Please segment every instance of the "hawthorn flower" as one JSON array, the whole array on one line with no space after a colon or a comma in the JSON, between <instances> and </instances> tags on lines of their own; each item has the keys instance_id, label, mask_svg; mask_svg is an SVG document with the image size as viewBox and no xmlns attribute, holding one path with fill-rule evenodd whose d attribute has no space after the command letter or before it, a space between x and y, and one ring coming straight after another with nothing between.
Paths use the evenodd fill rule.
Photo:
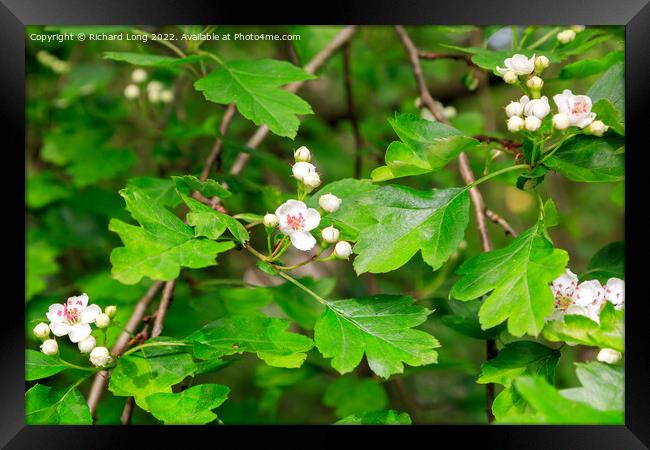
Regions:
<instances>
[{"instance_id":1,"label":"hawthorn flower","mask_svg":"<svg viewBox=\"0 0 650 450\"><path fill-rule=\"evenodd\" d=\"M289 237L293 246L302 251L307 251L312 249L316 245L316 240L310 232L318 226L320 222L320 215L317 210L311 208L307 208L306 204L300 201L291 199L287 201L276 209L275 214L278 218L280 231L285 235Z\"/></svg>"},{"instance_id":2,"label":"hawthorn flower","mask_svg":"<svg viewBox=\"0 0 650 450\"><path fill-rule=\"evenodd\" d=\"M319 175L318 173L314 171L315 172L310 172L306 174L302 180L304 184L309 190L313 190L321 184L321 180Z\"/></svg>"},{"instance_id":3,"label":"hawthorn flower","mask_svg":"<svg viewBox=\"0 0 650 450\"><path fill-rule=\"evenodd\" d=\"M96 346L96 340L94 336L91 335L86 338L78 343L78 347L80 352L86 354L91 352Z\"/></svg>"},{"instance_id":4,"label":"hawthorn flower","mask_svg":"<svg viewBox=\"0 0 650 450\"><path fill-rule=\"evenodd\" d=\"M607 348L602 348L599 352L597 356L597 360L609 364L614 364L618 362L622 358L622 354L615 350Z\"/></svg>"},{"instance_id":5,"label":"hawthorn flower","mask_svg":"<svg viewBox=\"0 0 650 450\"><path fill-rule=\"evenodd\" d=\"M553 127L559 130L565 130L570 126L570 122L569 118L566 114L562 113L559 113L554 115L552 119L552 123Z\"/></svg>"},{"instance_id":6,"label":"hawthorn flower","mask_svg":"<svg viewBox=\"0 0 650 450\"><path fill-rule=\"evenodd\" d=\"M54 355L58 353L58 344L56 340L52 339L46 339L40 347L42 352L47 355Z\"/></svg>"},{"instance_id":7,"label":"hawthorn flower","mask_svg":"<svg viewBox=\"0 0 650 450\"><path fill-rule=\"evenodd\" d=\"M130 100L136 99L140 95L140 90L138 86L134 84L130 84L125 87L124 92L124 97Z\"/></svg>"},{"instance_id":8,"label":"hawthorn flower","mask_svg":"<svg viewBox=\"0 0 650 450\"><path fill-rule=\"evenodd\" d=\"M95 323L98 328L106 328L110 323L110 318L107 314L103 313L101 313L95 318Z\"/></svg>"},{"instance_id":9,"label":"hawthorn flower","mask_svg":"<svg viewBox=\"0 0 650 450\"><path fill-rule=\"evenodd\" d=\"M516 101L511 101L505 108L505 110L507 117L520 116L523 114L524 108L523 106L520 102Z\"/></svg>"},{"instance_id":10,"label":"hawthorn flower","mask_svg":"<svg viewBox=\"0 0 650 450\"><path fill-rule=\"evenodd\" d=\"M554 280L553 280L552 284L551 289L555 297L561 296L566 297L572 297L578 284L578 279L577 275L572 272L569 268L566 268L564 273Z\"/></svg>"},{"instance_id":11,"label":"hawthorn flower","mask_svg":"<svg viewBox=\"0 0 650 450\"><path fill-rule=\"evenodd\" d=\"M532 90L539 90L543 87L544 83L542 79L541 78L537 76L533 76L527 80L526 85Z\"/></svg>"},{"instance_id":12,"label":"hawthorn flower","mask_svg":"<svg viewBox=\"0 0 650 450\"><path fill-rule=\"evenodd\" d=\"M41 322L35 326L33 330L33 333L38 339L43 340L47 339L49 337L50 331L49 327L46 323L42 322Z\"/></svg>"},{"instance_id":13,"label":"hawthorn flower","mask_svg":"<svg viewBox=\"0 0 650 450\"><path fill-rule=\"evenodd\" d=\"M550 63L549 59L545 56L541 55L535 58L535 70L537 73L541 73L544 69L548 67Z\"/></svg>"},{"instance_id":14,"label":"hawthorn flower","mask_svg":"<svg viewBox=\"0 0 650 450\"><path fill-rule=\"evenodd\" d=\"M550 107L547 96L543 96L542 98L536 99L531 100L525 103L523 108L525 116L532 116L536 117L540 120L547 116L550 112Z\"/></svg>"},{"instance_id":15,"label":"hawthorn flower","mask_svg":"<svg viewBox=\"0 0 650 450\"><path fill-rule=\"evenodd\" d=\"M568 117L570 126L576 126L580 128L583 128L587 126L593 121L597 114L591 112L592 104L590 97L583 95L574 95L571 90L565 89L562 94L558 94L553 97L553 99L558 108L559 113L565 114Z\"/></svg>"},{"instance_id":16,"label":"hawthorn flower","mask_svg":"<svg viewBox=\"0 0 650 450\"><path fill-rule=\"evenodd\" d=\"M311 159L311 153L307 147L306 146L302 146L295 150L294 153L294 158L296 162L309 162Z\"/></svg>"},{"instance_id":17,"label":"hawthorn flower","mask_svg":"<svg viewBox=\"0 0 650 450\"><path fill-rule=\"evenodd\" d=\"M138 68L131 73L131 77L132 81L136 83L140 83L144 82L147 78L147 73L144 69Z\"/></svg>"},{"instance_id":18,"label":"hawthorn flower","mask_svg":"<svg viewBox=\"0 0 650 450\"><path fill-rule=\"evenodd\" d=\"M302 161L295 163L292 167L292 173L295 178L300 181L304 181L305 177L310 173L316 173L316 168L313 164L306 162Z\"/></svg>"},{"instance_id":19,"label":"hawthorn flower","mask_svg":"<svg viewBox=\"0 0 650 450\"><path fill-rule=\"evenodd\" d=\"M609 127L605 125L602 121L598 120L595 120L589 124L586 129L586 131L590 134L597 136L601 136L607 131Z\"/></svg>"},{"instance_id":20,"label":"hawthorn flower","mask_svg":"<svg viewBox=\"0 0 650 450\"><path fill-rule=\"evenodd\" d=\"M322 209L328 213L332 213L338 210L342 202L342 200L336 196L330 193L323 195L319 197L319 204Z\"/></svg>"},{"instance_id":21,"label":"hawthorn flower","mask_svg":"<svg viewBox=\"0 0 650 450\"><path fill-rule=\"evenodd\" d=\"M579 306L585 307L594 306L600 306L605 300L605 291L599 281L595 280L588 280L579 284L576 288L573 294L574 303Z\"/></svg>"},{"instance_id":22,"label":"hawthorn flower","mask_svg":"<svg viewBox=\"0 0 650 450\"><path fill-rule=\"evenodd\" d=\"M510 58L506 58L504 61L505 68L496 67L496 71L503 76L510 70L517 76L530 74L534 71L535 67L535 54L533 57L529 58L524 55L520 54L516 54Z\"/></svg>"},{"instance_id":23,"label":"hawthorn flower","mask_svg":"<svg viewBox=\"0 0 650 450\"><path fill-rule=\"evenodd\" d=\"M542 124L541 120L537 117L532 115L525 118L524 123L526 130L533 132L538 130Z\"/></svg>"},{"instance_id":24,"label":"hawthorn flower","mask_svg":"<svg viewBox=\"0 0 650 450\"><path fill-rule=\"evenodd\" d=\"M341 241L336 244L333 254L338 258L341 259L348 259L349 257L352 253L352 248L349 242L345 241Z\"/></svg>"},{"instance_id":25,"label":"hawthorn flower","mask_svg":"<svg viewBox=\"0 0 650 450\"><path fill-rule=\"evenodd\" d=\"M565 313L567 315L578 315L586 317L599 324L600 323L599 319L599 315L600 311L593 307L589 307L581 306L575 304L571 304L567 309Z\"/></svg>"},{"instance_id":26,"label":"hawthorn flower","mask_svg":"<svg viewBox=\"0 0 650 450\"><path fill-rule=\"evenodd\" d=\"M321 230L321 235L324 241L328 243L333 243L337 242L340 236L340 231L333 226L330 226L325 228Z\"/></svg>"},{"instance_id":27,"label":"hawthorn flower","mask_svg":"<svg viewBox=\"0 0 650 450\"><path fill-rule=\"evenodd\" d=\"M278 224L279 223L278 218L275 214L272 213L268 213L264 216L263 221L265 227L271 228L275 228Z\"/></svg>"},{"instance_id":28,"label":"hawthorn flower","mask_svg":"<svg viewBox=\"0 0 650 450\"><path fill-rule=\"evenodd\" d=\"M106 306L104 310L105 314L109 316L108 317L112 319L116 315L117 311L117 307L114 305L108 305L110 306Z\"/></svg>"},{"instance_id":29,"label":"hawthorn flower","mask_svg":"<svg viewBox=\"0 0 650 450\"><path fill-rule=\"evenodd\" d=\"M105 347L95 347L90 353L89 359L92 364L98 367L102 367L108 365L113 360L107 348Z\"/></svg>"},{"instance_id":30,"label":"hawthorn flower","mask_svg":"<svg viewBox=\"0 0 650 450\"><path fill-rule=\"evenodd\" d=\"M620 309L624 305L625 295L625 281L621 279L617 278L610 278L604 287L605 295L605 299L614 305L615 305L616 309Z\"/></svg>"},{"instance_id":31,"label":"hawthorn flower","mask_svg":"<svg viewBox=\"0 0 650 450\"><path fill-rule=\"evenodd\" d=\"M566 29L558 33L556 37L558 41L562 44L566 44L574 40L576 36L576 32L574 30L570 29Z\"/></svg>"},{"instance_id":32,"label":"hawthorn flower","mask_svg":"<svg viewBox=\"0 0 650 450\"><path fill-rule=\"evenodd\" d=\"M504 75L503 73L503 80L508 84L514 84L517 82L518 78L516 73L512 70L508 70Z\"/></svg>"},{"instance_id":33,"label":"hawthorn flower","mask_svg":"<svg viewBox=\"0 0 650 450\"><path fill-rule=\"evenodd\" d=\"M513 116L509 118L507 122L507 126L508 130L512 132L516 132L522 130L524 126L524 119L518 116Z\"/></svg>"},{"instance_id":34,"label":"hawthorn flower","mask_svg":"<svg viewBox=\"0 0 650 450\"><path fill-rule=\"evenodd\" d=\"M91 332L91 328L90 324L95 321L101 312L100 307L94 304L88 306L88 296L84 293L80 295L68 298L66 304L52 304L49 309L46 315L50 323L50 328L53 334L59 337L67 335L72 343L77 343L89 336Z\"/></svg>"}]
</instances>

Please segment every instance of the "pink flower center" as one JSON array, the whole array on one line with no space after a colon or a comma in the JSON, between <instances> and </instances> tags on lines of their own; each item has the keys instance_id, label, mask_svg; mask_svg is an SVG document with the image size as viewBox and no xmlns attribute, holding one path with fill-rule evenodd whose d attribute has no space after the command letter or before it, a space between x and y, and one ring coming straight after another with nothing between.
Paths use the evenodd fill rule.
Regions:
<instances>
[{"instance_id":1,"label":"pink flower center","mask_svg":"<svg viewBox=\"0 0 650 450\"><path fill-rule=\"evenodd\" d=\"M78 322L80 318L80 309L76 307L72 306L70 307L66 304L64 304L63 313L64 317L68 324L73 324ZM58 315L61 315L61 311L60 309Z\"/></svg>"},{"instance_id":2,"label":"pink flower center","mask_svg":"<svg viewBox=\"0 0 650 450\"><path fill-rule=\"evenodd\" d=\"M300 231L304 228L305 224L305 219L301 213L297 213L299 214L293 215L288 214L287 217L287 224L295 231Z\"/></svg>"},{"instance_id":3,"label":"pink flower center","mask_svg":"<svg viewBox=\"0 0 650 450\"><path fill-rule=\"evenodd\" d=\"M582 102L576 102L571 109L571 113L575 115L580 114L586 113L587 111L587 107L586 103Z\"/></svg>"}]
</instances>

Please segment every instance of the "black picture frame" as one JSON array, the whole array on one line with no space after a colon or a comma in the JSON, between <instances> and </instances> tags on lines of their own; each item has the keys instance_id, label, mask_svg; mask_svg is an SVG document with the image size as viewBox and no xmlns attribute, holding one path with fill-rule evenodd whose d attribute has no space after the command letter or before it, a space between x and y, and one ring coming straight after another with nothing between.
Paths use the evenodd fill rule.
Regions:
<instances>
[{"instance_id":1,"label":"black picture frame","mask_svg":"<svg viewBox=\"0 0 650 450\"><path fill-rule=\"evenodd\" d=\"M246 2L157 0L84 1L80 0L0 0L0 52L2 88L3 167L5 221L17 229L6 232L14 236L25 233L25 225L15 218L25 203L16 194L17 186L25 182L19 150L24 147L25 113L25 26L65 24L287 24L402 24L406 25L465 24L487 25L542 24L625 25L626 32L626 196L625 233L630 244L626 248L626 284L631 301L626 304L625 426L460 426L371 427L361 430L351 427L330 427L325 434L319 427L214 427L26 426L24 422L24 309L17 299L23 296L24 264L7 264L20 273L3 283L12 288L2 301L3 323L0 333L2 419L0 423L0 443L7 448L25 449L74 447L79 448L130 448L135 434L151 443L180 434L187 445L194 446L203 440L217 444L214 433L237 433L238 445L261 436L270 442L281 435L307 431L313 440L339 442L338 433L361 436L394 437L409 443L402 434L422 433L422 445L463 445L473 441L485 448L512 449L532 448L545 449L628 449L647 448L650 444L650 353L646 331L648 327L647 300L639 291L647 265L639 262L645 253L644 208L635 201L645 202L642 155L646 151L647 109L650 78L646 69L650 66L650 5L647 0L548 0L533 2L526 0L488 1L472 0L437 2L430 0L389 1L377 0L373 2L330 0L319 5L305 2ZM4 239L16 245L15 255L24 255L24 243L6 234ZM7 175L15 179L9 184Z\"/></svg>"}]
</instances>

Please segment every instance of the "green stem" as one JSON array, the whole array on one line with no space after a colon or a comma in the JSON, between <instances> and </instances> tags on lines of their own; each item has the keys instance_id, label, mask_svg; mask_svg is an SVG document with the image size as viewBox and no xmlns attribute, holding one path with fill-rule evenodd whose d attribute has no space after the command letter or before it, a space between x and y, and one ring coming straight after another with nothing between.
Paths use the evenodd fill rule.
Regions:
<instances>
[{"instance_id":1,"label":"green stem","mask_svg":"<svg viewBox=\"0 0 650 450\"><path fill-rule=\"evenodd\" d=\"M560 31L560 27L555 27L552 29L528 47L528 49L532 50L538 47Z\"/></svg>"},{"instance_id":2,"label":"green stem","mask_svg":"<svg viewBox=\"0 0 650 450\"><path fill-rule=\"evenodd\" d=\"M573 134L569 134L564 137L558 142L549 148L549 150L539 162L540 163L542 163L551 156L560 148L562 144L568 140L570 138L580 133L571 133Z\"/></svg>"},{"instance_id":3,"label":"green stem","mask_svg":"<svg viewBox=\"0 0 650 450\"><path fill-rule=\"evenodd\" d=\"M278 275L290 282L307 293L313 297L322 304L327 306L328 302L313 291L292 277L287 274L283 272L278 272Z\"/></svg>"},{"instance_id":4,"label":"green stem","mask_svg":"<svg viewBox=\"0 0 650 450\"><path fill-rule=\"evenodd\" d=\"M132 348L121 355L126 356L146 347L167 346L191 346L191 344L182 342L148 342Z\"/></svg>"},{"instance_id":5,"label":"green stem","mask_svg":"<svg viewBox=\"0 0 650 450\"><path fill-rule=\"evenodd\" d=\"M469 190L470 189L492 178L505 173L517 170L525 170L531 167L527 164L521 164L509 167L490 173L466 186Z\"/></svg>"},{"instance_id":6,"label":"green stem","mask_svg":"<svg viewBox=\"0 0 650 450\"><path fill-rule=\"evenodd\" d=\"M518 42L518 38L517 27L515 26L511 26L512 42L512 48L514 49L518 47L519 46Z\"/></svg>"},{"instance_id":7,"label":"green stem","mask_svg":"<svg viewBox=\"0 0 650 450\"><path fill-rule=\"evenodd\" d=\"M281 257L288 249L291 243L289 240L286 240L286 236L282 239L286 241L282 244L284 245L279 246L280 250L270 259L270 261L274 261Z\"/></svg>"},{"instance_id":8,"label":"green stem","mask_svg":"<svg viewBox=\"0 0 650 450\"><path fill-rule=\"evenodd\" d=\"M67 361L59 357L59 362L63 363L62 364L74 369L79 370L94 372L98 371L99 370L93 367L85 367L74 364Z\"/></svg>"},{"instance_id":9,"label":"green stem","mask_svg":"<svg viewBox=\"0 0 650 450\"><path fill-rule=\"evenodd\" d=\"M205 51L201 50L198 50L198 54L207 56L207 57L212 59L221 65L223 65L224 64L222 60L216 55L210 52Z\"/></svg>"}]
</instances>

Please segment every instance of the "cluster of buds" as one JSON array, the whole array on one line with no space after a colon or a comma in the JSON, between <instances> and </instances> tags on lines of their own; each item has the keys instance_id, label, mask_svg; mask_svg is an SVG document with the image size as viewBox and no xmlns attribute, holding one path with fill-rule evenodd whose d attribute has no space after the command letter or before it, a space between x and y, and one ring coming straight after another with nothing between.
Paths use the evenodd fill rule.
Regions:
<instances>
[{"instance_id":1,"label":"cluster of buds","mask_svg":"<svg viewBox=\"0 0 650 450\"><path fill-rule=\"evenodd\" d=\"M555 299L553 313L545 320L562 320L565 315L579 315L587 317L600 324L600 313L605 306L606 301L612 303L617 310L624 309L624 298L625 284L624 280L617 278L610 278L604 287L598 280L587 280L578 284L578 278L568 267L563 274L552 282L550 287Z\"/></svg>"},{"instance_id":2,"label":"cluster of buds","mask_svg":"<svg viewBox=\"0 0 650 450\"><path fill-rule=\"evenodd\" d=\"M153 79L146 86L147 98L152 103L170 103L174 98L174 92L170 89L165 89L162 83ZM131 73L131 83L126 86L124 90L124 95L127 99L132 100L139 98L141 92L140 85L146 81L148 77L147 73L144 69L138 68Z\"/></svg>"},{"instance_id":3,"label":"cluster of buds","mask_svg":"<svg viewBox=\"0 0 650 450\"><path fill-rule=\"evenodd\" d=\"M84 354L90 354L90 362L97 366L107 365L111 360L96 355L102 355L104 351L108 354L108 350L104 347L97 347L95 337L91 335L92 330L91 323L101 329L107 328L118 309L114 306L106 306L104 313L99 306L94 304L88 304L88 295L84 293L78 296L69 297L64 304L52 304L49 308L46 316L50 323L39 322L33 329L33 334L42 341L41 350L45 355L54 355L58 353L58 345L56 337L68 336L71 342L76 343L80 352ZM50 339L50 331L55 336ZM97 364L97 360L103 363Z\"/></svg>"},{"instance_id":4,"label":"cluster of buds","mask_svg":"<svg viewBox=\"0 0 650 450\"><path fill-rule=\"evenodd\" d=\"M543 85L543 81L539 76L549 65L549 59L542 55L538 56L534 55L530 58L521 54L517 54L504 60L505 67L496 67L496 71L500 74L505 82L509 84L514 84L525 81L527 87L531 90L531 94L533 98L539 98L539 94Z\"/></svg>"},{"instance_id":5,"label":"cluster of buds","mask_svg":"<svg viewBox=\"0 0 650 450\"><path fill-rule=\"evenodd\" d=\"M306 204L300 200L294 199L289 200L278 207L274 213L267 213L263 219L264 226L270 230L277 227L282 234L289 237L292 245L297 249L303 251L308 251L314 248L317 241L311 232L319 226L322 214L335 213L340 207L343 200L330 193L319 196L318 200L320 211L313 208L308 208ZM307 147L303 146L294 151L295 163L292 167L293 176L298 181L298 192L308 193L320 185L321 181L314 165L310 163L311 159L311 153ZM334 244L333 256L340 259L348 259L352 252L352 248L349 242L339 240L341 232L332 225L321 230L321 236L323 244Z\"/></svg>"},{"instance_id":6,"label":"cluster of buds","mask_svg":"<svg viewBox=\"0 0 650 450\"><path fill-rule=\"evenodd\" d=\"M573 41L576 37L577 33L581 32L585 30L585 25L575 25L571 27L563 30L557 33L556 38L560 44L566 44Z\"/></svg>"}]
</instances>

